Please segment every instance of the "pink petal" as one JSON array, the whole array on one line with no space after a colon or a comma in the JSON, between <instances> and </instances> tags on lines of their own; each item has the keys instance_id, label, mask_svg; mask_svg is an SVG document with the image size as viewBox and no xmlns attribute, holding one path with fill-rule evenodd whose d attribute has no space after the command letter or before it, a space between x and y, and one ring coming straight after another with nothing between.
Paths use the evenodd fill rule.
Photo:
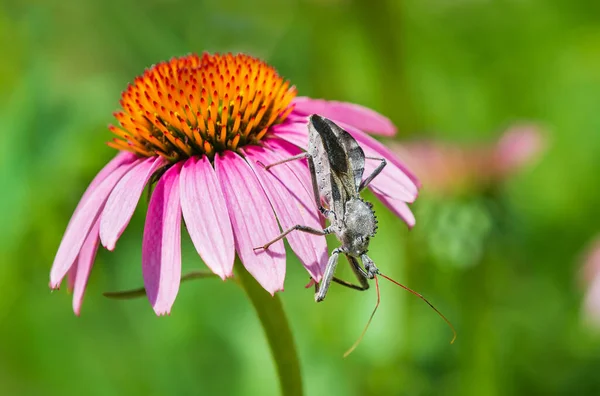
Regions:
<instances>
[{"instance_id":1,"label":"pink petal","mask_svg":"<svg viewBox=\"0 0 600 396\"><path fill-rule=\"evenodd\" d=\"M283 285L286 271L285 262L285 252L282 240L276 243L267 250L253 250L253 248L261 246L281 234L268 199L259 182L247 163L238 154L228 151L221 155L216 155L214 161L216 174L222 188L231 219L237 253L245 267L266 290L272 294L283 289Z\"/></svg>"},{"instance_id":2,"label":"pink petal","mask_svg":"<svg viewBox=\"0 0 600 396\"><path fill-rule=\"evenodd\" d=\"M372 191L379 191L379 192L403 201L411 203L414 202L417 196L417 191L414 191L414 184L401 176L402 171L389 162L380 174L370 182L369 187ZM364 177L368 177L380 162L380 161L370 159L366 159Z\"/></svg>"},{"instance_id":3,"label":"pink petal","mask_svg":"<svg viewBox=\"0 0 600 396\"><path fill-rule=\"evenodd\" d=\"M190 236L199 254L209 268L223 279L232 275L235 252L234 238L229 215L222 190L210 161L205 156L198 160L192 157L184 164L181 174L180 184L182 213Z\"/></svg>"},{"instance_id":4,"label":"pink petal","mask_svg":"<svg viewBox=\"0 0 600 396\"><path fill-rule=\"evenodd\" d=\"M75 262L68 271L67 275L68 285L68 292L72 292L74 288L75 280L77 272L77 262Z\"/></svg>"},{"instance_id":5,"label":"pink petal","mask_svg":"<svg viewBox=\"0 0 600 396\"><path fill-rule=\"evenodd\" d=\"M398 157L388 148L380 142L361 131L347 124L340 123L339 126L343 128L355 138L363 149L367 156L372 156L383 157L401 171L404 176L402 176L402 182L406 184L407 188L412 191L417 191L421 186L421 185L418 179ZM406 178L408 178L410 182L406 182Z\"/></svg>"},{"instance_id":6,"label":"pink petal","mask_svg":"<svg viewBox=\"0 0 600 396\"><path fill-rule=\"evenodd\" d=\"M284 121L283 123L308 123L308 121L310 114L301 113L292 111Z\"/></svg>"},{"instance_id":7,"label":"pink petal","mask_svg":"<svg viewBox=\"0 0 600 396\"><path fill-rule=\"evenodd\" d=\"M148 298L157 315L169 314L178 292L181 274L181 216L179 178L181 162L172 166L159 180L152 194L145 224L142 248L142 264L144 283Z\"/></svg>"},{"instance_id":8,"label":"pink petal","mask_svg":"<svg viewBox=\"0 0 600 396\"><path fill-rule=\"evenodd\" d=\"M308 126L307 121L301 122L291 122L279 124L272 127L270 129L272 136L285 140L305 150L307 149L308 145Z\"/></svg>"},{"instance_id":9,"label":"pink petal","mask_svg":"<svg viewBox=\"0 0 600 396\"><path fill-rule=\"evenodd\" d=\"M368 186L373 190L377 190L398 199L408 202L413 202L416 198L418 194L418 186L415 182L416 178L411 173L407 173L406 167L399 167L400 160L388 149L382 144L366 134L349 125L343 124L339 125L350 133L357 141L362 148L366 156L373 157L385 158L388 164L383 170ZM364 177L367 177L379 164L378 160L367 159L365 162L365 168Z\"/></svg>"},{"instance_id":10,"label":"pink petal","mask_svg":"<svg viewBox=\"0 0 600 396\"><path fill-rule=\"evenodd\" d=\"M139 158L132 153L124 151L119 151L117 155L105 165L95 177L89 185L81 199L80 203L84 200L88 198L89 196L102 181L116 169L120 166L126 164L130 164Z\"/></svg>"},{"instance_id":11,"label":"pink petal","mask_svg":"<svg viewBox=\"0 0 600 396\"><path fill-rule=\"evenodd\" d=\"M251 146L244 150L246 157L264 189L274 209L282 229L286 230L295 225L304 225L318 229L322 229L318 216L318 211L313 196L308 193L300 181L288 167L284 165L276 166L267 171L255 162L259 161L264 164L272 163L280 160L281 156L272 151L256 146ZM288 242L314 280L320 281L328 259L328 252L325 237L301 232L295 231L287 235Z\"/></svg>"},{"instance_id":12,"label":"pink petal","mask_svg":"<svg viewBox=\"0 0 600 396\"><path fill-rule=\"evenodd\" d=\"M380 201L389 209L395 214L399 217L411 228L415 225L415 219L414 215L406 203L402 201L381 193L374 189L373 192Z\"/></svg>"},{"instance_id":13,"label":"pink petal","mask_svg":"<svg viewBox=\"0 0 600 396\"><path fill-rule=\"evenodd\" d=\"M60 245L53 264L50 275L50 287L54 288L58 288L63 278L69 269L74 263L79 252L90 229L98 217L111 191L124 174L140 160L133 163L121 163L114 168L112 172L106 176L103 180L97 183L95 179L87 190L75 211L68 225Z\"/></svg>"},{"instance_id":14,"label":"pink petal","mask_svg":"<svg viewBox=\"0 0 600 396\"><path fill-rule=\"evenodd\" d=\"M165 165L165 160L160 157L151 157L144 160L130 170L117 184L110 195L107 201L101 216L100 227L100 238L104 246L109 250L113 250L118 239L125 229L129 222L139 201L140 197L147 182L155 171L160 167Z\"/></svg>"},{"instance_id":15,"label":"pink petal","mask_svg":"<svg viewBox=\"0 0 600 396\"><path fill-rule=\"evenodd\" d=\"M96 256L99 244L99 221L97 220L87 236L79 253L76 265L77 269L76 275L74 280L73 303L73 309L76 315L80 315L80 312L84 294L91 269Z\"/></svg>"},{"instance_id":16,"label":"pink petal","mask_svg":"<svg viewBox=\"0 0 600 396\"><path fill-rule=\"evenodd\" d=\"M296 97L293 102L295 106L293 113L310 114L316 114L351 125L359 129L387 136L394 136L396 133L396 128L392 122L386 117L366 107L356 104L345 102L330 101L317 99L313 99L306 97Z\"/></svg>"},{"instance_id":17,"label":"pink petal","mask_svg":"<svg viewBox=\"0 0 600 396\"><path fill-rule=\"evenodd\" d=\"M135 155L129 152L123 151L119 151L115 157L106 164L94 178L84 193L75 211L79 209L83 206L83 202L88 199L90 195L102 181L120 165L131 163L137 159ZM68 271L68 290L73 291L77 270L77 262L75 262Z\"/></svg>"}]
</instances>

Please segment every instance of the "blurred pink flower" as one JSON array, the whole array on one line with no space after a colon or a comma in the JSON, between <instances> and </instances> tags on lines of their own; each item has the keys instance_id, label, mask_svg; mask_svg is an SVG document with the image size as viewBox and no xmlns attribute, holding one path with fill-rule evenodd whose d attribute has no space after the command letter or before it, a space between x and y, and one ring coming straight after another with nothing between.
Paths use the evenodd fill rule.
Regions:
<instances>
[{"instance_id":1,"label":"blurred pink flower","mask_svg":"<svg viewBox=\"0 0 600 396\"><path fill-rule=\"evenodd\" d=\"M583 306L583 314L585 320L596 327L600 327L600 237L593 242L589 246L584 254L582 272L583 282L586 289Z\"/></svg>"},{"instance_id":2,"label":"blurred pink flower","mask_svg":"<svg viewBox=\"0 0 600 396\"><path fill-rule=\"evenodd\" d=\"M281 230L299 223L317 228L322 225L312 194L308 167L304 161L292 162L266 171L256 163L271 163L300 153L307 145L307 115L318 113L333 120L346 129L361 143L366 155L386 158L389 166L369 186L376 196L411 227L416 222L407 204L416 200L418 181L397 157L362 130L389 136L395 135L396 128L386 117L359 105L295 97L296 91L267 64L246 55L191 55L158 64L149 69L123 92L121 103L123 110L114 114L121 127L109 127L118 137L108 144L121 151L94 178L75 210L60 245L50 273L50 287L58 288L66 274L73 293L73 310L79 315L88 278L100 243L109 250L113 249L132 216L145 187L156 182L148 207L142 246L142 267L146 293L156 313L160 315L169 313L179 290L181 271L180 227L182 215L193 243L206 265L223 279L231 276L236 251L245 267L270 294L283 290L286 268L284 242L277 242L267 250L252 250L280 234ZM320 281L328 257L325 237L292 232L286 239L314 281Z\"/></svg>"},{"instance_id":3,"label":"blurred pink flower","mask_svg":"<svg viewBox=\"0 0 600 396\"><path fill-rule=\"evenodd\" d=\"M481 145L469 147L463 145L430 141L396 144L392 145L392 150L399 154L409 167L414 170L427 189L444 193L475 187L479 188L504 179L513 174L532 161L543 152L546 143L543 134L538 126L530 124L512 126L495 144Z\"/></svg>"}]
</instances>

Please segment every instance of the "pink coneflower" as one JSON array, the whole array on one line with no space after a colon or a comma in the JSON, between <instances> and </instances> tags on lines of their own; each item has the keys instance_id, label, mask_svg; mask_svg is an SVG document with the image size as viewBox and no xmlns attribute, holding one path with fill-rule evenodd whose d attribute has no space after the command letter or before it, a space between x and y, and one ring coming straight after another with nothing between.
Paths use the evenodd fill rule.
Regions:
<instances>
[{"instance_id":1,"label":"pink coneflower","mask_svg":"<svg viewBox=\"0 0 600 396\"><path fill-rule=\"evenodd\" d=\"M362 131L394 136L395 128L387 118L359 105L295 97L297 91L270 66L259 60L246 55L188 55L154 65L125 89L120 102L122 110L114 114L120 125L109 128L117 137L107 144L121 151L95 177L76 208L58 250L50 275L50 286L57 289L67 273L70 287L74 290L73 307L76 314L80 312L83 295L99 243L111 251L126 227L146 186L155 183L146 218L142 248L142 264L144 283L149 300L158 315L169 313L179 288L181 272L180 228L182 219L201 258L212 271L223 279L232 276L235 252L249 273L271 294L283 289L286 267L285 252L283 242L274 243L268 250L253 250L280 234L281 230L297 224L319 228L322 222L311 194L310 176L306 163L299 161L265 171L257 163L271 163L300 153L307 145L307 115L318 113L333 120L346 129L360 142L367 156L385 157L389 162L382 175L369 185L375 195L410 226L416 221L407 205L417 197L417 180L388 149ZM286 239L315 282L319 282L327 259L326 238L302 233L292 233Z\"/></svg>"}]
</instances>

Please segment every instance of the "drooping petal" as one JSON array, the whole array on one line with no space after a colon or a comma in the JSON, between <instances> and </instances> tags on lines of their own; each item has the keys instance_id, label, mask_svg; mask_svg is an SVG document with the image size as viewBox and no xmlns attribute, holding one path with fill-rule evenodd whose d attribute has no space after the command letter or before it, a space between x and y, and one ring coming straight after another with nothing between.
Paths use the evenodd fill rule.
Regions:
<instances>
[{"instance_id":1,"label":"drooping petal","mask_svg":"<svg viewBox=\"0 0 600 396\"><path fill-rule=\"evenodd\" d=\"M362 130L387 136L394 136L396 133L396 128L392 122L386 117L366 107L356 104L346 102L330 101L317 99L313 99L306 97L296 97L292 103L295 105L294 112L307 115L312 114L318 114L332 120L342 122L353 126Z\"/></svg>"},{"instance_id":2,"label":"drooping petal","mask_svg":"<svg viewBox=\"0 0 600 396\"><path fill-rule=\"evenodd\" d=\"M166 163L161 156L147 158L131 169L117 184L111 193L101 214L100 227L100 238L104 247L109 250L113 250L118 239L127 226L134 212L141 195L146 184L154 172Z\"/></svg>"},{"instance_id":3,"label":"drooping petal","mask_svg":"<svg viewBox=\"0 0 600 396\"><path fill-rule=\"evenodd\" d=\"M281 159L275 152L256 146L251 146L244 150L251 167L257 176L274 209L282 229L286 230L296 225L304 225L316 229L322 229L318 216L318 210L313 196L308 194L301 182L287 166L283 165L276 166L267 171L255 162L259 161L264 164L273 163ZM314 280L320 281L328 259L328 252L325 237L293 230L287 237L288 242Z\"/></svg>"},{"instance_id":4,"label":"drooping petal","mask_svg":"<svg viewBox=\"0 0 600 396\"><path fill-rule=\"evenodd\" d=\"M53 264L50 275L50 287L54 288L58 288L63 278L71 266L73 265L78 254L90 229L98 217L111 191L125 173L133 166L138 163L139 160L132 163L123 162L118 165L100 182L95 185L93 189L89 187L80 203L74 213L68 225L60 245Z\"/></svg>"},{"instance_id":5,"label":"drooping petal","mask_svg":"<svg viewBox=\"0 0 600 396\"><path fill-rule=\"evenodd\" d=\"M288 123L284 123L273 126L270 130L273 136L287 141L305 150L307 149L308 145L308 127L306 122L290 122Z\"/></svg>"},{"instance_id":6,"label":"drooping petal","mask_svg":"<svg viewBox=\"0 0 600 396\"><path fill-rule=\"evenodd\" d=\"M180 181L182 213L190 236L199 254L209 268L223 279L232 275L233 266L235 255L235 247L232 227L224 196L220 185L210 161L205 156L200 159L191 158L183 165Z\"/></svg>"},{"instance_id":7,"label":"drooping petal","mask_svg":"<svg viewBox=\"0 0 600 396\"><path fill-rule=\"evenodd\" d=\"M145 224L142 248L142 264L144 283L148 298L157 315L169 314L178 292L181 274L181 212L179 182L181 163L174 165L161 177L154 190L150 201Z\"/></svg>"},{"instance_id":8,"label":"drooping petal","mask_svg":"<svg viewBox=\"0 0 600 396\"><path fill-rule=\"evenodd\" d=\"M225 154L216 155L214 160L216 174L222 189L227 205L234 234L236 250L244 266L265 289L272 294L283 289L286 268L285 263L285 253L283 242L279 241L270 246L267 250L260 249L255 251L254 248L262 246L279 235L280 231L271 206L268 199L259 182L247 163L238 155L228 150Z\"/></svg>"},{"instance_id":9,"label":"drooping petal","mask_svg":"<svg viewBox=\"0 0 600 396\"><path fill-rule=\"evenodd\" d=\"M387 162L386 166L379 175L378 175L370 182L369 187L372 191L377 191L409 203L414 202L418 194L414 189L416 186L406 179L403 175L402 171L395 167L391 162ZM380 161L370 159L366 159L364 177L367 178L380 163ZM375 153L370 153L374 156Z\"/></svg>"},{"instance_id":10,"label":"drooping petal","mask_svg":"<svg viewBox=\"0 0 600 396\"><path fill-rule=\"evenodd\" d=\"M386 159L387 165L383 170L369 185L371 190L407 202L414 202L418 194L418 187L411 178L412 174L408 173L404 169L397 166L400 161L387 148L377 141L364 133L351 126L344 124L339 125L349 132L358 141L367 157L376 157ZM365 168L364 177L367 177L376 167L381 162L371 159L367 159L365 163Z\"/></svg>"},{"instance_id":11,"label":"drooping petal","mask_svg":"<svg viewBox=\"0 0 600 396\"><path fill-rule=\"evenodd\" d=\"M97 220L87 236L85 240L78 256L76 265L77 269L76 275L74 280L73 299L73 309L76 315L80 314L81 307L89 276L95 259L99 244L99 220Z\"/></svg>"},{"instance_id":12,"label":"drooping petal","mask_svg":"<svg viewBox=\"0 0 600 396\"><path fill-rule=\"evenodd\" d=\"M402 201L381 193L374 189L373 190L374 195L389 209L399 217L411 228L415 225L415 219L414 215L406 203Z\"/></svg>"},{"instance_id":13,"label":"drooping petal","mask_svg":"<svg viewBox=\"0 0 600 396\"><path fill-rule=\"evenodd\" d=\"M83 205L83 203L102 181L119 166L125 164L129 164L139 158L132 153L124 151L119 151L117 155L104 166L94 178L84 193L75 211L78 211ZM73 292L77 271L77 259L69 270L68 273L68 291Z\"/></svg>"},{"instance_id":14,"label":"drooping petal","mask_svg":"<svg viewBox=\"0 0 600 396\"><path fill-rule=\"evenodd\" d=\"M75 280L77 272L77 262L75 262L68 271L67 275L68 287L68 292L72 292L74 288Z\"/></svg>"},{"instance_id":15,"label":"drooping petal","mask_svg":"<svg viewBox=\"0 0 600 396\"><path fill-rule=\"evenodd\" d=\"M125 164L130 164L138 158L134 154L127 152L121 151L100 170L89 185L79 202L74 212L74 214L80 210L89 197L96 189L99 184L118 167ZM68 290L71 291L73 290L77 269L77 263L75 262L68 271ZM67 229L72 226L71 225L75 216L73 215L69 222ZM51 283L51 288L52 287L52 280ZM53 286L58 287L59 285Z\"/></svg>"},{"instance_id":16,"label":"drooping petal","mask_svg":"<svg viewBox=\"0 0 600 396\"><path fill-rule=\"evenodd\" d=\"M129 164L133 162L139 158L132 153L124 151L119 151L117 155L104 166L91 182L81 198L80 203L88 198L90 194L94 191L98 184L100 183L117 168L125 164Z\"/></svg>"},{"instance_id":17,"label":"drooping petal","mask_svg":"<svg viewBox=\"0 0 600 396\"><path fill-rule=\"evenodd\" d=\"M339 125L351 134L358 142L368 156L376 156L383 157L400 170L404 176L401 181L406 184L409 189L416 192L421 186L421 185L418 179L404 163L390 150L383 144L362 131L348 124L340 123ZM406 178L407 178L413 183L406 183ZM414 188L409 186L414 185Z\"/></svg>"}]
</instances>

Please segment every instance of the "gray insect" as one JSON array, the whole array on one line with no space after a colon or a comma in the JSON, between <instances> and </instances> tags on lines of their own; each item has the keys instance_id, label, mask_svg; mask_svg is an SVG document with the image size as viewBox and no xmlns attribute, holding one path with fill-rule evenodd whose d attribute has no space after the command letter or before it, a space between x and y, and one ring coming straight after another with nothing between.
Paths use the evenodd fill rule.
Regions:
<instances>
[{"instance_id":1,"label":"gray insect","mask_svg":"<svg viewBox=\"0 0 600 396\"><path fill-rule=\"evenodd\" d=\"M322 281L317 286L315 299L318 303L325 298L332 281L360 290L369 289L368 279L372 279L380 272L367 253L370 238L374 236L377 230L377 220L371 204L360 197L360 192L387 166L384 158L366 157L362 149L351 135L330 120L316 115L310 115L308 124L309 134L309 143L307 152L265 166L265 170L290 161L307 158L312 180L314 198L321 213L331 222L330 226L322 230L300 225L293 226L260 248L267 249L275 242L283 238L291 232L296 230L318 235L335 234L343 245L333 250L327 264ZM356 285L336 278L334 274L340 254L345 254L361 285ZM380 161L379 165L366 179L362 180L366 158ZM362 261L364 268L359 265L358 258ZM328 209L322 205L322 201L327 205Z\"/></svg>"},{"instance_id":2,"label":"gray insect","mask_svg":"<svg viewBox=\"0 0 600 396\"><path fill-rule=\"evenodd\" d=\"M303 225L296 225L288 229L271 241L256 249L267 249L274 243L280 240L293 231L301 231L316 235L335 234L342 245L332 251L321 282L315 285L316 289L315 298L317 302L324 300L332 281L357 290L365 290L369 288L369 280L374 278L378 287L377 274L421 298L446 321L454 333L454 341L456 333L451 323L426 299L420 294L381 273L367 253L370 239L375 236L377 229L377 220L371 203L362 199L359 194L386 166L385 158L367 157L355 139L347 132L329 119L314 114L309 117L308 127L309 133L309 144L306 152L265 166L265 169L299 159L307 159L312 181L314 197L319 211L332 223L324 229L317 229ZM345 254L360 284L358 285L345 281L334 276L340 253ZM366 159L380 161L379 165L363 180ZM379 291L377 286L378 301L367 325L367 328L379 304ZM350 353L356 346L366 331L366 327L357 343L345 354Z\"/></svg>"}]
</instances>

